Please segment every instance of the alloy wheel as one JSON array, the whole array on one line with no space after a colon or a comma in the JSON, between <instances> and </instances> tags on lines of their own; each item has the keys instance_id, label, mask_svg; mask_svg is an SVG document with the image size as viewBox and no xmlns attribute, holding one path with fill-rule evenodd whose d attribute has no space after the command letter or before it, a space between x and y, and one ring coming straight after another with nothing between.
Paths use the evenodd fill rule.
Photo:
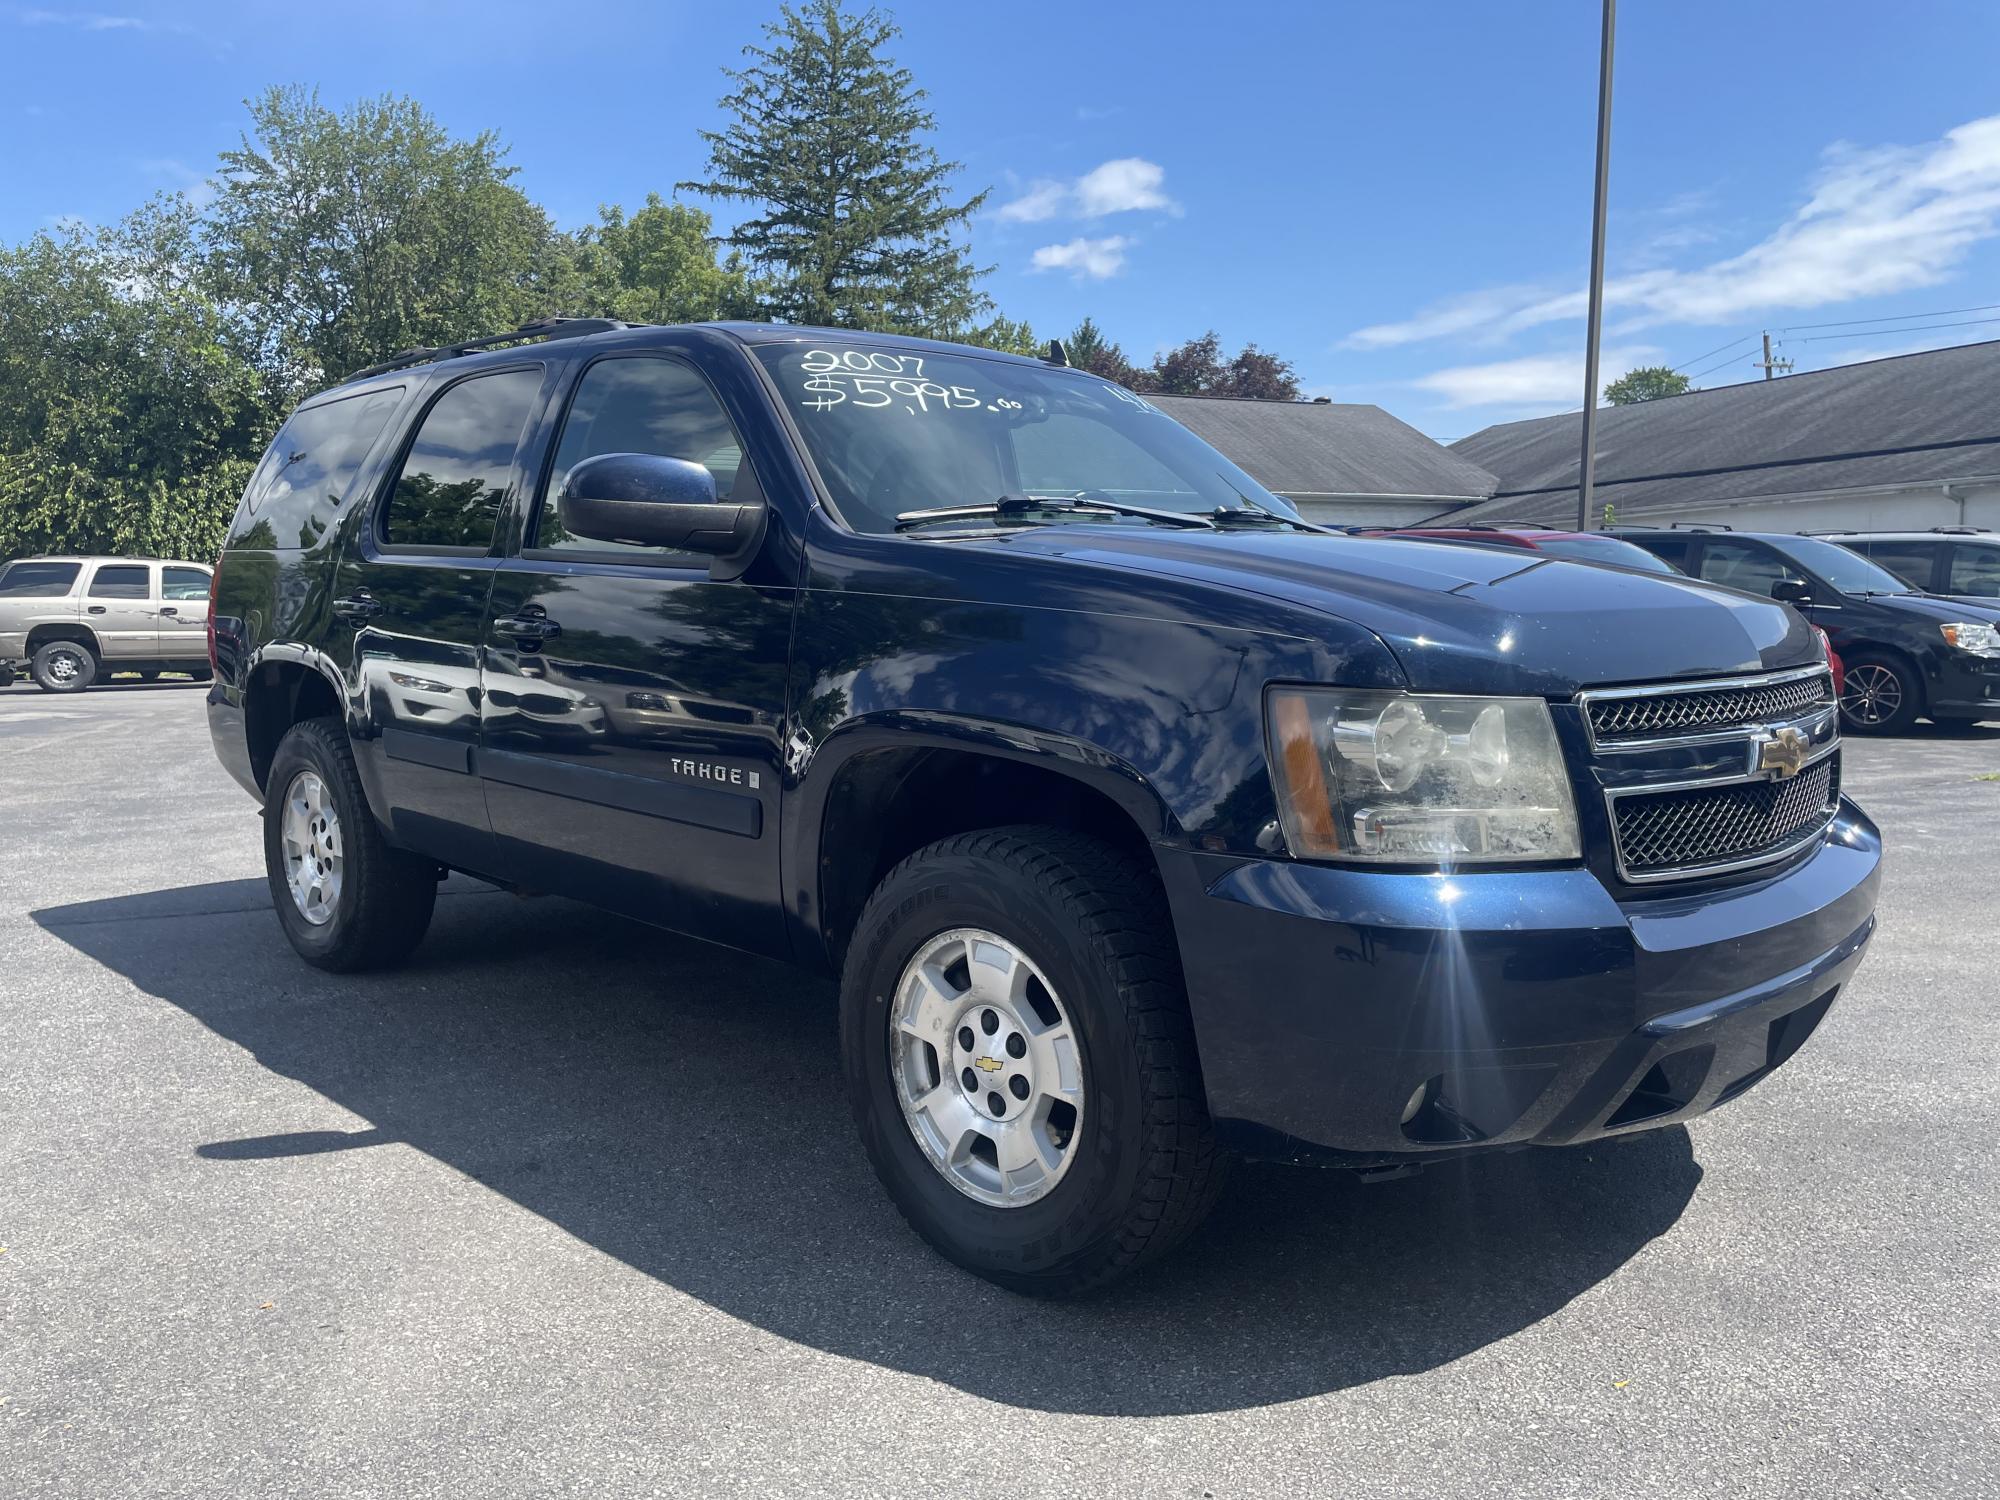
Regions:
<instances>
[{"instance_id":1,"label":"alloy wheel","mask_svg":"<svg viewBox=\"0 0 2000 1500\"><path fill-rule=\"evenodd\" d=\"M1857 724L1873 726L1883 724L1894 718L1903 706L1904 688L1898 676L1887 667L1871 662L1850 666L1846 671L1841 703L1842 710Z\"/></svg>"},{"instance_id":2,"label":"alloy wheel","mask_svg":"<svg viewBox=\"0 0 2000 1500\"><path fill-rule=\"evenodd\" d=\"M1017 944L981 929L953 929L924 942L902 971L890 1017L891 1075L905 1120L927 1159L957 1190L981 1203L1011 1209L1042 1198L1060 1182L1074 1159L1085 1099L1082 1057L1070 1018L1046 978Z\"/></svg>"},{"instance_id":3,"label":"alloy wheel","mask_svg":"<svg viewBox=\"0 0 2000 1500\"><path fill-rule=\"evenodd\" d=\"M287 884L300 914L315 927L331 922L339 901L343 876L342 838L338 815L321 777L309 769L296 773L286 790L281 811L281 848Z\"/></svg>"}]
</instances>

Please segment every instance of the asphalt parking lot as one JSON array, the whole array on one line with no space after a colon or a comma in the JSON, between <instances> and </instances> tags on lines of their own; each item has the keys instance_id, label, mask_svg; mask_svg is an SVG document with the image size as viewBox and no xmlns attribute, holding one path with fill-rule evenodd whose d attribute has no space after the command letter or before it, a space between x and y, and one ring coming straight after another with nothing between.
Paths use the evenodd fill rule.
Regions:
<instances>
[{"instance_id":1,"label":"asphalt parking lot","mask_svg":"<svg viewBox=\"0 0 2000 1500\"><path fill-rule=\"evenodd\" d=\"M1706 1120L1599 1149L1485 1159L1379 1185L1265 1167L1241 1170L1207 1229L1170 1264L1093 1302L1054 1306L1016 1299L947 1266L904 1229L863 1162L842 1098L828 985L549 898L526 903L455 878L412 968L357 980L318 975L291 956L268 909L254 808L213 762L195 687L131 685L60 699L20 686L0 694L0 1467L9 1496L876 1495L1995 1495L2000 1489L1993 1350L2000 1335L2000 1018L1993 952L2000 859L2000 732L1849 743L1848 786L1885 827L1890 853L1876 950L1815 1040L1772 1082Z\"/></svg>"}]
</instances>

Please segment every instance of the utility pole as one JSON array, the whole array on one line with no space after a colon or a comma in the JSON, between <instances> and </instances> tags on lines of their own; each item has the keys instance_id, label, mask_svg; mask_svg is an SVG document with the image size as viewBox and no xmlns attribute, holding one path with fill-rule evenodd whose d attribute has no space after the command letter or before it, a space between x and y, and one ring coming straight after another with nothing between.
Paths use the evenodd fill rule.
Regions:
<instances>
[{"instance_id":1,"label":"utility pole","mask_svg":"<svg viewBox=\"0 0 2000 1500\"><path fill-rule=\"evenodd\" d=\"M1753 366L1764 369L1764 377L1766 381L1771 380L1777 371L1790 372L1794 366L1794 362L1789 360L1773 360L1770 332L1766 331L1762 334L1763 358L1761 362L1753 362Z\"/></svg>"},{"instance_id":2,"label":"utility pole","mask_svg":"<svg viewBox=\"0 0 2000 1500\"><path fill-rule=\"evenodd\" d=\"M1607 206L1615 18L1615 0L1603 0L1596 162L1581 455L1578 489L1578 531L1592 531L1591 511L1594 476L1594 446L1599 374L1599 351L1602 317L1604 250Z\"/></svg>"}]
</instances>

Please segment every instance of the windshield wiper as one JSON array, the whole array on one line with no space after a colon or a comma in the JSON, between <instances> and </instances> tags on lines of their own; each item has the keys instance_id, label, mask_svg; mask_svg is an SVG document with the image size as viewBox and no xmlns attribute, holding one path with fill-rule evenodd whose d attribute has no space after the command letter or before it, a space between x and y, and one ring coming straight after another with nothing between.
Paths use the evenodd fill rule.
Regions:
<instances>
[{"instance_id":1,"label":"windshield wiper","mask_svg":"<svg viewBox=\"0 0 2000 1500\"><path fill-rule=\"evenodd\" d=\"M1231 525L1276 525L1318 534L1345 536L1345 532L1285 515L1260 506L1219 506L1204 513L1221 528Z\"/></svg>"},{"instance_id":2,"label":"windshield wiper","mask_svg":"<svg viewBox=\"0 0 2000 1500\"><path fill-rule=\"evenodd\" d=\"M1069 496L1044 496L1006 493L993 502L954 506L932 507L901 513L895 518L898 530L945 521L965 519L1003 519L1032 520L1039 514L1093 514L1126 516L1199 529L1217 529L1215 522L1199 514L1147 508L1104 499Z\"/></svg>"}]
</instances>

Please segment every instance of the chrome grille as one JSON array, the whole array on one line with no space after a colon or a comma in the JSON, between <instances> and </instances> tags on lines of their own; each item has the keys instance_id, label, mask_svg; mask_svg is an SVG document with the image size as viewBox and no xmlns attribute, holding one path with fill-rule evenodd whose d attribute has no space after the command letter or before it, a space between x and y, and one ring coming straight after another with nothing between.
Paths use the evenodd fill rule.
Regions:
<instances>
[{"instance_id":1,"label":"chrome grille","mask_svg":"<svg viewBox=\"0 0 2000 1500\"><path fill-rule=\"evenodd\" d=\"M1789 675L1769 682L1735 681L1725 686L1648 689L1635 694L1592 694L1585 700L1592 737L1599 742L1714 732L1790 719L1835 702L1830 672L1821 668L1805 676Z\"/></svg>"},{"instance_id":2,"label":"chrome grille","mask_svg":"<svg viewBox=\"0 0 2000 1500\"><path fill-rule=\"evenodd\" d=\"M1836 805L1839 787L1839 757L1836 751L1787 781L1760 780L1653 793L1626 794L1614 800L1614 821L1621 862L1628 875L1643 876L1739 861L1786 849L1826 824Z\"/></svg>"}]
</instances>

